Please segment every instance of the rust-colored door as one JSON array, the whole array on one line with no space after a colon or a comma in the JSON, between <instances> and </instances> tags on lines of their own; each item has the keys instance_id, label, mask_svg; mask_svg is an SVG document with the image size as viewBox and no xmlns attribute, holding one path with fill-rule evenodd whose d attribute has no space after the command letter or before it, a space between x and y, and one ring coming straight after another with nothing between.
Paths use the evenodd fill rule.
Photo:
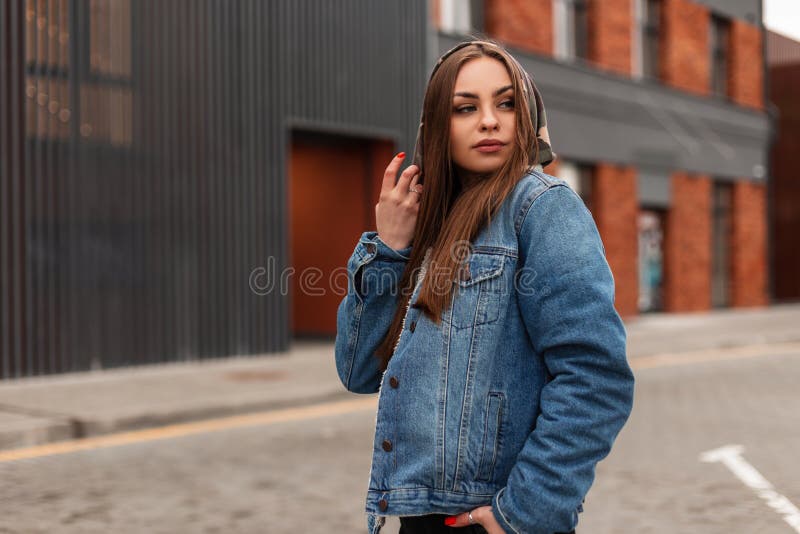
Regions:
<instances>
[{"instance_id":1,"label":"rust-colored door","mask_svg":"<svg viewBox=\"0 0 800 534\"><path fill-rule=\"evenodd\" d=\"M393 155L393 143L389 141L350 138L325 134L295 133L292 137L289 176L290 239L289 263L294 269L289 283L293 335L305 337L328 337L336 334L336 311L346 289L345 265L362 232L375 229L374 206L377 201L383 171Z\"/></svg>"}]
</instances>

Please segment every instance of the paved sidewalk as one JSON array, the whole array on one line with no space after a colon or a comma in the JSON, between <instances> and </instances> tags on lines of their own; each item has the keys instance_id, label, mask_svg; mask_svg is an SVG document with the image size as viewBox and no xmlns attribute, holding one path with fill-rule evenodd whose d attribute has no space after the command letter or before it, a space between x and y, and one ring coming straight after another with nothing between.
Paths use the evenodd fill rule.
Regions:
<instances>
[{"instance_id":1,"label":"paved sidewalk","mask_svg":"<svg viewBox=\"0 0 800 534\"><path fill-rule=\"evenodd\" d=\"M353 398L354 394L345 391L336 374L331 341L296 341L289 352L253 357L239 357L221 360L170 364L39 377L0 382L0 449L10 449L76 438L236 414L310 404L337 399ZM800 341L800 304L743 310L726 310L692 314L653 314L632 319L627 323L629 358L729 347Z\"/></svg>"}]
</instances>

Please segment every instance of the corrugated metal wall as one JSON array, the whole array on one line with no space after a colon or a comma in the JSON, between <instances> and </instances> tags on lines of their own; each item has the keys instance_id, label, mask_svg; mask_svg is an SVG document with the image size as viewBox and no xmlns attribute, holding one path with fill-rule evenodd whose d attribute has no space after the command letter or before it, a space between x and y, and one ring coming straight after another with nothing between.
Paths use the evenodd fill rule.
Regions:
<instances>
[{"instance_id":1,"label":"corrugated metal wall","mask_svg":"<svg viewBox=\"0 0 800 534\"><path fill-rule=\"evenodd\" d=\"M325 0L272 1L252 0L5 0L0 6L0 336L0 378L284 350L290 341L287 295L276 292L261 296L249 290L249 274L274 256L278 272L287 266L287 153L292 128L396 139L399 147L412 148L426 75L427 18L425 1Z\"/></svg>"},{"instance_id":2,"label":"corrugated metal wall","mask_svg":"<svg viewBox=\"0 0 800 534\"><path fill-rule=\"evenodd\" d=\"M21 81L24 77L23 62L24 43L22 29L23 14L20 6L13 2L0 3L0 351L3 367L19 365L25 348L22 334L27 328L25 322L25 306L27 302L24 296L26 270L24 260L26 253L23 210L24 206L24 151L22 145L24 134L23 94Z\"/></svg>"},{"instance_id":3,"label":"corrugated metal wall","mask_svg":"<svg viewBox=\"0 0 800 534\"><path fill-rule=\"evenodd\" d=\"M766 31L766 42L767 62L769 67L773 67L786 64L795 65L800 62L800 42L780 34L770 31Z\"/></svg>"}]
</instances>

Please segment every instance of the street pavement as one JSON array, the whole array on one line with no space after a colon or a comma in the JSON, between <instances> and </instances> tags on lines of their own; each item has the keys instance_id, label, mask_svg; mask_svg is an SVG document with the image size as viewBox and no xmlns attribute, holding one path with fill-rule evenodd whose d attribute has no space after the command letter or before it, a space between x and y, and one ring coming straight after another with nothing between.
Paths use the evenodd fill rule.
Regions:
<instances>
[{"instance_id":1,"label":"street pavement","mask_svg":"<svg viewBox=\"0 0 800 534\"><path fill-rule=\"evenodd\" d=\"M228 533L365 533L363 509L370 464L376 398L373 394L300 407L272 409L249 417L223 417L198 425L181 424L118 435L77 440L59 448L17 449L28 454L19 458L0 457L0 533ZM774 507L778 494L795 507L800 503L800 466L796 453L800 444L800 343L775 343L745 350L721 349L693 352L694 358L670 357L633 362L637 377L634 410L608 457L600 463L577 530L580 534L660 533L786 533L799 532L786 522L787 503ZM723 461L703 462L703 454L730 445L742 446L738 457L767 480L773 490L768 499L742 481ZM383 532L397 534L399 523L391 517Z\"/></svg>"},{"instance_id":2,"label":"street pavement","mask_svg":"<svg viewBox=\"0 0 800 534\"><path fill-rule=\"evenodd\" d=\"M295 342L290 352L279 355L23 379L0 384L0 532L363 532L363 500L369 473L376 396L355 395L344 391L335 374L331 342ZM578 532L598 534L625 532L787 532L800 532L789 524L800 501L800 466L795 452L800 444L800 305L787 305L755 310L729 310L702 314L650 315L628 322L629 358L637 377L634 410L609 457L598 465L596 482L588 495ZM703 453L734 444L741 447L715 462L702 461ZM745 464L770 485L765 489L741 474ZM397 522L390 520L384 532L397 532Z\"/></svg>"}]
</instances>

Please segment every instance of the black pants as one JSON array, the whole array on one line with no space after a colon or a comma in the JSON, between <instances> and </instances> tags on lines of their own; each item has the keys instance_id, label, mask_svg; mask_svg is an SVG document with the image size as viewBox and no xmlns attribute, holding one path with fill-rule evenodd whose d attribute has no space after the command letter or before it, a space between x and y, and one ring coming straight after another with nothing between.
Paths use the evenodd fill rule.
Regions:
<instances>
[{"instance_id":1,"label":"black pants","mask_svg":"<svg viewBox=\"0 0 800 534\"><path fill-rule=\"evenodd\" d=\"M448 514L428 514L430 515L400 517L400 527L399 534L488 534L482 526L477 524L466 527L449 527L443 523Z\"/></svg>"},{"instance_id":2,"label":"black pants","mask_svg":"<svg viewBox=\"0 0 800 534\"><path fill-rule=\"evenodd\" d=\"M449 516L445 514L431 514L429 515L400 517L400 527L399 534L488 534L481 525L477 524L466 527L449 527L444 524L444 519ZM565 534L575 534L575 530L570 532Z\"/></svg>"}]
</instances>

